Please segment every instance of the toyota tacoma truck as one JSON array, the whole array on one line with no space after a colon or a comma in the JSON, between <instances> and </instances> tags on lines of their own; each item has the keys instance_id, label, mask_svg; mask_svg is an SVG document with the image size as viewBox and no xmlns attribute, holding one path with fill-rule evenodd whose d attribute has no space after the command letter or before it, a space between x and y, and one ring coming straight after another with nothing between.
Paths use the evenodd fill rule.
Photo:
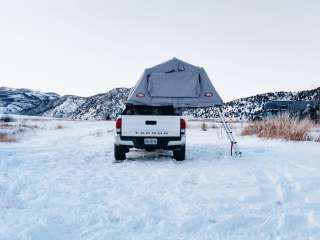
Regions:
<instances>
[{"instance_id":1,"label":"toyota tacoma truck","mask_svg":"<svg viewBox=\"0 0 320 240\"><path fill-rule=\"evenodd\" d=\"M114 148L114 154L115 160L126 160L126 153L128 153L131 148L143 149L147 151L151 151L159 149L168 150L172 150L174 159L178 161L182 161L185 159L186 143L186 120L181 115L181 111L169 106L162 106L158 107L150 106L128 105L121 115L117 119L115 124L116 126L116 132Z\"/></svg>"}]
</instances>

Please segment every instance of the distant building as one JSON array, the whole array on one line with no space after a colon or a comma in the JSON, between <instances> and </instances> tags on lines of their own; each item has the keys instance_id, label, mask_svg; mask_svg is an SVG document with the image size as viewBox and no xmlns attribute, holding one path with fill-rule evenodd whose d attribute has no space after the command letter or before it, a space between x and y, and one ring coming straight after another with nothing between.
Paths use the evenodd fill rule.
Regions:
<instances>
[{"instance_id":1,"label":"distant building","mask_svg":"<svg viewBox=\"0 0 320 240\"><path fill-rule=\"evenodd\" d=\"M254 117L254 120L259 120L267 118L272 117L278 116L283 114L287 114L291 116L296 117L300 119L308 118L318 122L320 122L320 101L302 101L280 100L274 100L268 102L263 106L262 111L262 112Z\"/></svg>"}]
</instances>

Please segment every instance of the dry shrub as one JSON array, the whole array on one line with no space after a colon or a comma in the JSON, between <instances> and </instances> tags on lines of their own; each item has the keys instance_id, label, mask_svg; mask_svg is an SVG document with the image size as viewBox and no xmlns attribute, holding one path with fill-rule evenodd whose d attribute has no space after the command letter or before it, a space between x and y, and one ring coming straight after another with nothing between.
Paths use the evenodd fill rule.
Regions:
<instances>
[{"instance_id":1,"label":"dry shrub","mask_svg":"<svg viewBox=\"0 0 320 240\"><path fill-rule=\"evenodd\" d=\"M54 128L58 130L59 130L64 128L63 125L59 124Z\"/></svg>"},{"instance_id":2,"label":"dry shrub","mask_svg":"<svg viewBox=\"0 0 320 240\"><path fill-rule=\"evenodd\" d=\"M34 124L31 125L23 123L21 124L20 124L17 126L21 129L37 129L40 127L38 125Z\"/></svg>"},{"instance_id":3,"label":"dry shrub","mask_svg":"<svg viewBox=\"0 0 320 240\"><path fill-rule=\"evenodd\" d=\"M0 133L0 142L6 142L10 143L12 142L16 142L16 139L13 137L9 135L2 133Z\"/></svg>"},{"instance_id":4,"label":"dry shrub","mask_svg":"<svg viewBox=\"0 0 320 240\"><path fill-rule=\"evenodd\" d=\"M308 134L310 130L313 126L313 123L309 120L305 120L299 121L298 119L289 117L288 115L284 115L279 117L257 122L253 122L244 128L241 134L242 136L249 135L256 135L259 137L274 139L296 140L297 141L310 140Z\"/></svg>"},{"instance_id":5,"label":"dry shrub","mask_svg":"<svg viewBox=\"0 0 320 240\"><path fill-rule=\"evenodd\" d=\"M105 134L103 132L98 130L98 131L92 133L89 135L96 137L101 137Z\"/></svg>"},{"instance_id":6,"label":"dry shrub","mask_svg":"<svg viewBox=\"0 0 320 240\"><path fill-rule=\"evenodd\" d=\"M0 129L9 129L14 127L14 125L2 122L0 122Z\"/></svg>"},{"instance_id":7,"label":"dry shrub","mask_svg":"<svg viewBox=\"0 0 320 240\"><path fill-rule=\"evenodd\" d=\"M214 123L212 123L211 128L216 129L219 127Z\"/></svg>"},{"instance_id":8,"label":"dry shrub","mask_svg":"<svg viewBox=\"0 0 320 240\"><path fill-rule=\"evenodd\" d=\"M201 127L202 132L203 131L207 131L208 130L208 126L206 122L202 122L200 127Z\"/></svg>"},{"instance_id":9,"label":"dry shrub","mask_svg":"<svg viewBox=\"0 0 320 240\"><path fill-rule=\"evenodd\" d=\"M5 115L1 117L0 116L0 121L3 122L15 122L16 120L10 116L9 115Z\"/></svg>"},{"instance_id":10,"label":"dry shrub","mask_svg":"<svg viewBox=\"0 0 320 240\"><path fill-rule=\"evenodd\" d=\"M242 130L241 135L244 136L254 135L258 133L258 129L261 127L257 126L257 122L254 122L252 123L247 126Z\"/></svg>"},{"instance_id":11,"label":"dry shrub","mask_svg":"<svg viewBox=\"0 0 320 240\"><path fill-rule=\"evenodd\" d=\"M26 132L30 130L33 130L41 128L37 125L31 125L23 124L19 124L17 125L12 127L11 129L13 129L15 135L16 134L21 134Z\"/></svg>"}]
</instances>

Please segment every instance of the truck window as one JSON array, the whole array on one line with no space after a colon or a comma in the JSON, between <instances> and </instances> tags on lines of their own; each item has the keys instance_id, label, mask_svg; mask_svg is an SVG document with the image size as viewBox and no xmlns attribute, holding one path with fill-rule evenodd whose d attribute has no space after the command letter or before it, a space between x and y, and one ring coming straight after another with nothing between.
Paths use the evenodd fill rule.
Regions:
<instances>
[{"instance_id":1,"label":"truck window","mask_svg":"<svg viewBox=\"0 0 320 240\"><path fill-rule=\"evenodd\" d=\"M125 109L122 114L123 115L181 115L179 110L174 108L171 106L157 106L159 107L149 106L127 105Z\"/></svg>"}]
</instances>

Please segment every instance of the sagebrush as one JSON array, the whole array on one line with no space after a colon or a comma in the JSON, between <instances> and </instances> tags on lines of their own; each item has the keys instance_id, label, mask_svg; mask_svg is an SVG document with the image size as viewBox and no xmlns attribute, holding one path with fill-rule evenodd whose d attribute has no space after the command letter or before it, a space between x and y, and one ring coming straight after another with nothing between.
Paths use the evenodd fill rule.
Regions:
<instances>
[{"instance_id":1,"label":"sagebrush","mask_svg":"<svg viewBox=\"0 0 320 240\"><path fill-rule=\"evenodd\" d=\"M248 135L256 135L259 137L274 139L279 139L292 140L299 141L310 140L308 134L310 131L314 124L309 120L305 119L306 120L299 120L295 118L289 117L288 115L284 115L279 117L256 122L252 122L247 126L243 129L242 134L243 136Z\"/></svg>"},{"instance_id":2,"label":"sagebrush","mask_svg":"<svg viewBox=\"0 0 320 240\"><path fill-rule=\"evenodd\" d=\"M10 143L12 142L16 142L16 139L14 137L4 133L0 133L0 142L6 142Z\"/></svg>"},{"instance_id":3,"label":"sagebrush","mask_svg":"<svg viewBox=\"0 0 320 240\"><path fill-rule=\"evenodd\" d=\"M207 131L208 130L208 126L206 122L202 122L200 127L201 127L202 132L203 131Z\"/></svg>"}]
</instances>

